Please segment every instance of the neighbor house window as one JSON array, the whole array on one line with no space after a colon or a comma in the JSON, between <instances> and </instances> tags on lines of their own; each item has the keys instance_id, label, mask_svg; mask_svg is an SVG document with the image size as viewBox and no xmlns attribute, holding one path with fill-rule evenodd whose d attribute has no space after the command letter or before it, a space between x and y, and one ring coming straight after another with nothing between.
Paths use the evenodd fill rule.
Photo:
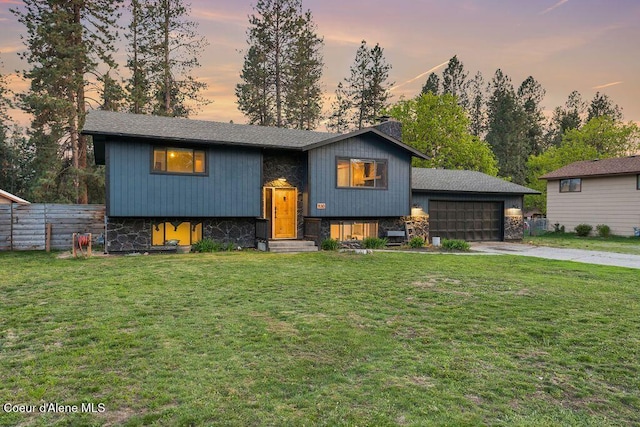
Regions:
<instances>
[{"instance_id":1,"label":"neighbor house window","mask_svg":"<svg viewBox=\"0 0 640 427\"><path fill-rule=\"evenodd\" d=\"M571 179L562 179L560 182L560 191L561 193L568 192L581 192L581 179L579 178L573 178Z\"/></svg>"},{"instance_id":2,"label":"neighbor house window","mask_svg":"<svg viewBox=\"0 0 640 427\"><path fill-rule=\"evenodd\" d=\"M637 189L640 190L640 174L638 175L637 176Z\"/></svg>"},{"instance_id":3,"label":"neighbor house window","mask_svg":"<svg viewBox=\"0 0 640 427\"><path fill-rule=\"evenodd\" d=\"M375 221L337 221L331 222L330 231L330 236L332 239L336 239L340 241L353 240L362 240L368 237L378 237L378 223Z\"/></svg>"},{"instance_id":4,"label":"neighbor house window","mask_svg":"<svg viewBox=\"0 0 640 427\"><path fill-rule=\"evenodd\" d=\"M387 160L355 159L337 158L337 187L346 188L374 188L383 189L387 188Z\"/></svg>"},{"instance_id":5,"label":"neighbor house window","mask_svg":"<svg viewBox=\"0 0 640 427\"><path fill-rule=\"evenodd\" d=\"M202 223L182 222L165 222L152 225L152 246L161 246L173 243L177 245L190 245L202 239Z\"/></svg>"},{"instance_id":6,"label":"neighbor house window","mask_svg":"<svg viewBox=\"0 0 640 427\"><path fill-rule=\"evenodd\" d=\"M156 147L153 152L153 172L164 172L188 174L204 174L206 170L205 163L205 151L192 149L178 148Z\"/></svg>"}]
</instances>

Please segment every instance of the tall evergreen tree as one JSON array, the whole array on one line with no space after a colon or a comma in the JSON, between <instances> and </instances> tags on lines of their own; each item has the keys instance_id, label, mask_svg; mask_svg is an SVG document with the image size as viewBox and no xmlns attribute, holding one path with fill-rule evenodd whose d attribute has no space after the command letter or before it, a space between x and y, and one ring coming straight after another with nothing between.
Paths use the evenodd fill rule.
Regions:
<instances>
[{"instance_id":1,"label":"tall evergreen tree","mask_svg":"<svg viewBox=\"0 0 640 427\"><path fill-rule=\"evenodd\" d=\"M475 136L480 138L484 134L486 127L485 91L485 86L483 77L481 73L477 72L473 79L469 81L468 87L469 93L469 104L467 108L470 120L470 133Z\"/></svg>"},{"instance_id":2,"label":"tall evergreen tree","mask_svg":"<svg viewBox=\"0 0 640 427\"><path fill-rule=\"evenodd\" d=\"M430 93L434 95L440 95L440 79L438 75L434 73L430 73L423 87L422 86L421 94L425 94Z\"/></svg>"},{"instance_id":3,"label":"tall evergreen tree","mask_svg":"<svg viewBox=\"0 0 640 427\"><path fill-rule=\"evenodd\" d=\"M350 76L345 79L351 105L353 109L353 117L351 121L355 128L360 129L365 126L374 124L383 109L387 107L390 94L390 89L393 83L389 81L389 72L392 66L385 61L383 49L378 44L372 49L368 48L364 39L356 52L356 57L350 69Z\"/></svg>"},{"instance_id":4,"label":"tall evergreen tree","mask_svg":"<svg viewBox=\"0 0 640 427\"><path fill-rule=\"evenodd\" d=\"M583 117L585 113L586 106L579 92L574 90L569 94L564 107L556 107L552 116L546 138L546 147L559 146L566 131L573 129L579 129L583 123Z\"/></svg>"},{"instance_id":5,"label":"tall evergreen tree","mask_svg":"<svg viewBox=\"0 0 640 427\"><path fill-rule=\"evenodd\" d=\"M132 20L129 26L129 54L127 65L131 73L128 86L131 111L138 113L150 112L155 115L187 117L200 106L211 102L202 97L201 92L207 88L207 84L196 79L192 74L194 69L200 67L199 56L208 44L205 38L197 34L197 23L189 19L190 7L182 0L132 0L131 7Z\"/></svg>"},{"instance_id":6,"label":"tall evergreen tree","mask_svg":"<svg viewBox=\"0 0 640 427\"><path fill-rule=\"evenodd\" d=\"M100 109L110 111L120 111L123 107L126 98L126 94L122 86L115 80L111 76L109 71L101 76L98 80L101 85L99 89L99 94L101 98Z\"/></svg>"},{"instance_id":7,"label":"tall evergreen tree","mask_svg":"<svg viewBox=\"0 0 640 427\"><path fill-rule=\"evenodd\" d=\"M40 179L55 176L62 189L68 179L72 181L72 191L60 191L60 198L87 204L88 196L84 173L87 166L87 138L80 134L86 114L86 97L87 75L96 73L100 64L106 64L111 67L115 66L111 54L115 37L113 30L116 26L117 8L121 0L90 0L78 1L48 0L25 0L23 7L11 10L28 31L23 41L28 49L21 55L31 67L22 74L30 83L30 90L21 96L22 108L33 115L31 135L36 141L34 145L40 149L36 156L53 156L48 159L41 159L40 166L48 168L39 170ZM63 151L70 153L70 164L68 168L61 168L62 158L57 157L59 143L63 144Z\"/></svg>"},{"instance_id":8,"label":"tall evergreen tree","mask_svg":"<svg viewBox=\"0 0 640 427\"><path fill-rule=\"evenodd\" d=\"M608 95L597 92L596 93L588 108L587 122L596 117L608 116L612 118L613 120L618 121L622 120L623 116L620 107L612 101Z\"/></svg>"},{"instance_id":9,"label":"tall evergreen tree","mask_svg":"<svg viewBox=\"0 0 640 427\"><path fill-rule=\"evenodd\" d=\"M518 89L517 94L518 100L523 110L526 130L526 137L528 140L528 145L534 155L540 154L545 148L543 139L544 131L543 127L544 119L541 104L546 92L539 83L531 75L524 80Z\"/></svg>"},{"instance_id":10,"label":"tall evergreen tree","mask_svg":"<svg viewBox=\"0 0 640 427\"><path fill-rule=\"evenodd\" d=\"M322 91L320 85L322 74L323 62L321 49L323 45L323 39L317 36L316 27L313 22L311 12L307 11L302 17L302 23L299 34L294 43L292 61L290 67L286 72L288 81L286 86L285 109L287 127L310 130L316 128L321 115L322 107Z\"/></svg>"},{"instance_id":11,"label":"tall evergreen tree","mask_svg":"<svg viewBox=\"0 0 640 427\"><path fill-rule=\"evenodd\" d=\"M240 110L245 114L250 124L256 124L264 126L275 126L276 120L271 81L271 73L266 60L266 54L259 44L249 47L240 76L245 82L236 86L236 93Z\"/></svg>"},{"instance_id":12,"label":"tall evergreen tree","mask_svg":"<svg viewBox=\"0 0 640 427\"><path fill-rule=\"evenodd\" d=\"M250 123L281 127L314 128L319 120L321 107L321 97L319 85L323 64L321 52L323 41L317 35L310 11L303 14L301 0L259 0L254 7L255 12L249 19L250 27L247 33L249 47L245 55L243 69L240 76L243 81L235 87L239 108L248 118Z\"/></svg>"},{"instance_id":13,"label":"tall evergreen tree","mask_svg":"<svg viewBox=\"0 0 640 427\"><path fill-rule=\"evenodd\" d=\"M338 133L343 133L349 130L350 124L350 117L349 117L352 106L349 97L344 88L342 82L339 82L335 92L335 99L332 104L331 109L332 112L328 119L327 128L330 131Z\"/></svg>"},{"instance_id":14,"label":"tall evergreen tree","mask_svg":"<svg viewBox=\"0 0 640 427\"><path fill-rule=\"evenodd\" d=\"M458 99L458 103L466 109L468 106L468 101L466 93L466 80L468 73L464 70L464 66L462 62L458 60L457 55L454 55L449 61L447 66L443 72L442 78L443 82L443 94L450 94L454 96Z\"/></svg>"},{"instance_id":15,"label":"tall evergreen tree","mask_svg":"<svg viewBox=\"0 0 640 427\"><path fill-rule=\"evenodd\" d=\"M510 177L515 183L524 184L526 179L526 162L531 152L531 148L526 135L526 123L524 111L518 102L514 88L509 77L498 68L490 85L491 94L488 103L488 130L486 138L498 160L500 175L506 177Z\"/></svg>"},{"instance_id":16,"label":"tall evergreen tree","mask_svg":"<svg viewBox=\"0 0 640 427\"><path fill-rule=\"evenodd\" d=\"M130 76L126 83L127 99L129 106L129 111L136 114L148 113L148 105L150 101L150 85L148 79L149 71L146 64L146 48L150 43L149 37L150 35L146 30L148 23L148 16L146 3L143 4L141 0L131 0L128 7L131 15L131 21L128 26L128 31L124 34L128 41L127 47L128 53L126 65L130 72Z\"/></svg>"}]
</instances>

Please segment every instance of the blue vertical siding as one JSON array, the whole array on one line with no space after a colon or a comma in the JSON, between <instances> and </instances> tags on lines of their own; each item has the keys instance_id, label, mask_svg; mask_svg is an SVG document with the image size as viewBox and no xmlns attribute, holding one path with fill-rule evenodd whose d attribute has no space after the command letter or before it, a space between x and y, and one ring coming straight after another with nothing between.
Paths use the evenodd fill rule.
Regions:
<instances>
[{"instance_id":1,"label":"blue vertical siding","mask_svg":"<svg viewBox=\"0 0 640 427\"><path fill-rule=\"evenodd\" d=\"M374 134L364 134L343 141L313 149L309 153L309 186L308 215L312 217L391 217L408 215L410 211L411 154ZM371 159L383 159L388 161L388 189L337 188L336 157ZM324 203L327 209L317 209L317 203Z\"/></svg>"},{"instance_id":2,"label":"blue vertical siding","mask_svg":"<svg viewBox=\"0 0 640 427\"><path fill-rule=\"evenodd\" d=\"M206 147L208 176L175 175L151 173L151 155L152 145L148 143L128 141L109 141L107 145L108 207L107 215L125 217L256 217L260 215L261 164L262 156L260 150L224 147Z\"/></svg>"}]
</instances>

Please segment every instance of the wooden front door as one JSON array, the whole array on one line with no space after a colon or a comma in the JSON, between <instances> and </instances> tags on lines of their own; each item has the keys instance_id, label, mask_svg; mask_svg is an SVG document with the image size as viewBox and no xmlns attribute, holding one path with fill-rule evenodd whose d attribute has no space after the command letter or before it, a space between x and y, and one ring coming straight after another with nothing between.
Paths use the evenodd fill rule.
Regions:
<instances>
[{"instance_id":1,"label":"wooden front door","mask_svg":"<svg viewBox=\"0 0 640 427\"><path fill-rule=\"evenodd\" d=\"M288 239L296 238L297 220L297 188L275 188L265 188L265 217L270 218L272 229L272 237L275 239Z\"/></svg>"}]
</instances>

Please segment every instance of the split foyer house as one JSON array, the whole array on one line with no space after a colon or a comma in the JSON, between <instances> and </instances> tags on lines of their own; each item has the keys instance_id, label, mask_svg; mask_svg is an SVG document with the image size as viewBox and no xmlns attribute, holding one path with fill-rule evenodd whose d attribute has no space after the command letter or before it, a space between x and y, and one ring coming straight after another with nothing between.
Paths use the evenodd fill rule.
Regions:
<instances>
[{"instance_id":1,"label":"split foyer house","mask_svg":"<svg viewBox=\"0 0 640 427\"><path fill-rule=\"evenodd\" d=\"M589 224L593 226L604 224L610 226L612 234L624 236L634 236L634 227L640 228L640 156L631 156L627 157L575 162L542 176L541 179L547 180L547 216L549 223L564 225L567 230L573 230L578 224Z\"/></svg>"},{"instance_id":2,"label":"split foyer house","mask_svg":"<svg viewBox=\"0 0 640 427\"><path fill-rule=\"evenodd\" d=\"M424 154L401 142L400 122L393 121L345 134L339 134L100 111L93 111L88 114L83 133L93 137L96 164L106 164L106 250L112 252L149 250L170 240L179 240L180 244L189 244L206 237L246 247L282 240L320 240L331 237L341 240L361 240L367 237L385 237L390 230L404 230L404 221L418 201L423 204L423 215L435 207L463 207L468 210L481 209L480 213L468 216L482 231L473 237L499 240L522 237L521 198L512 203L512 194L464 193L449 187L450 193L429 186L427 177L413 193L412 180L424 178L411 169L412 157L425 158ZM518 205L520 232L505 232L505 210ZM484 201L492 205L446 205L455 202ZM448 227L467 227L470 222L457 219L455 224L443 223Z\"/></svg>"}]
</instances>

